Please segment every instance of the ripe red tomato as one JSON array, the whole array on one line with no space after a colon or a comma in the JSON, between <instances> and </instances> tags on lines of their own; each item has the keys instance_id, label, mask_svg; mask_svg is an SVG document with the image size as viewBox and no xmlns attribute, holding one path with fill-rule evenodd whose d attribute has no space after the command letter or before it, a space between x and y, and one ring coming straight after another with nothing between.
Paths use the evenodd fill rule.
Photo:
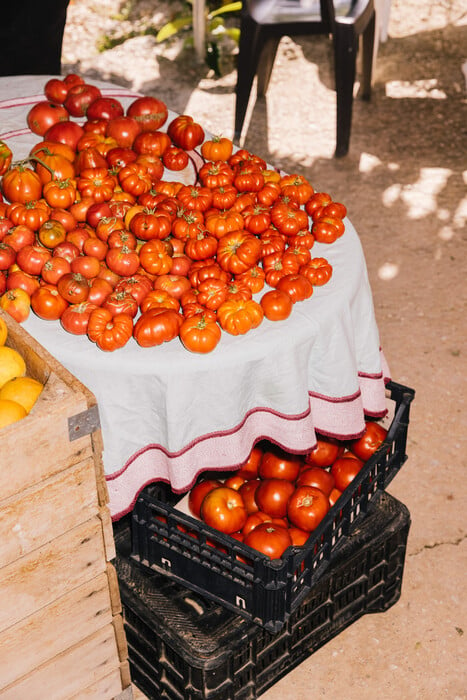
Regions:
<instances>
[{"instance_id":1,"label":"ripe red tomato","mask_svg":"<svg viewBox=\"0 0 467 700\"><path fill-rule=\"evenodd\" d=\"M93 101L101 97L101 90L92 84L82 83L71 87L68 91L68 93L64 103L64 106L70 115L76 117L80 117L85 116L89 107Z\"/></svg>"},{"instance_id":2,"label":"ripe red tomato","mask_svg":"<svg viewBox=\"0 0 467 700\"><path fill-rule=\"evenodd\" d=\"M259 466L258 473L261 479L285 479L293 482L297 479L300 469L303 464L303 457L296 455L291 455L284 450L276 446L271 446L263 455Z\"/></svg>"},{"instance_id":3,"label":"ripe red tomato","mask_svg":"<svg viewBox=\"0 0 467 700\"><path fill-rule=\"evenodd\" d=\"M190 269L192 262L190 258L186 255L182 253L172 255L172 262L169 274L177 276L186 277Z\"/></svg>"},{"instance_id":4,"label":"ripe red tomato","mask_svg":"<svg viewBox=\"0 0 467 700\"><path fill-rule=\"evenodd\" d=\"M287 516L287 504L288 500L294 492L295 488L293 483L284 479L273 478L262 480L256 490L255 495L255 501L259 509L275 518L281 518Z\"/></svg>"},{"instance_id":5,"label":"ripe red tomato","mask_svg":"<svg viewBox=\"0 0 467 700\"><path fill-rule=\"evenodd\" d=\"M101 306L114 289L111 283L107 280L97 276L95 279L91 280L90 285L87 301L98 306Z\"/></svg>"},{"instance_id":6,"label":"ripe red tomato","mask_svg":"<svg viewBox=\"0 0 467 700\"><path fill-rule=\"evenodd\" d=\"M331 473L335 480L335 486L339 491L343 492L356 476L359 472L363 465L362 461L350 453L346 453L335 461L331 468Z\"/></svg>"},{"instance_id":7,"label":"ripe red tomato","mask_svg":"<svg viewBox=\"0 0 467 700\"><path fill-rule=\"evenodd\" d=\"M44 137L47 141L62 143L67 145L74 150L76 150L77 143L82 136L84 132L83 128L77 122L69 121L61 121L54 124L45 132Z\"/></svg>"},{"instance_id":8,"label":"ripe red tomato","mask_svg":"<svg viewBox=\"0 0 467 700\"><path fill-rule=\"evenodd\" d=\"M175 144L176 145L186 150L191 150L202 143L204 140L204 131L200 125L194 121L193 117L186 115L178 115L168 126L167 133Z\"/></svg>"},{"instance_id":9,"label":"ripe red tomato","mask_svg":"<svg viewBox=\"0 0 467 700\"><path fill-rule=\"evenodd\" d=\"M251 547L256 550L261 552L272 559L276 559L280 558L286 549L292 545L292 540L287 529L268 522L265 522L256 526L244 539L244 544Z\"/></svg>"},{"instance_id":10,"label":"ripe red tomato","mask_svg":"<svg viewBox=\"0 0 467 700\"><path fill-rule=\"evenodd\" d=\"M305 457L305 462L313 466L320 467L326 467L331 466L336 459L344 453L344 446L334 439L321 436L317 436L317 441L315 447Z\"/></svg>"},{"instance_id":11,"label":"ripe red tomato","mask_svg":"<svg viewBox=\"0 0 467 700\"><path fill-rule=\"evenodd\" d=\"M368 460L376 451L381 445L386 438L387 432L379 423L372 421L366 421L364 434L359 438L350 442L350 449L353 454L364 462Z\"/></svg>"},{"instance_id":12,"label":"ripe red tomato","mask_svg":"<svg viewBox=\"0 0 467 700\"><path fill-rule=\"evenodd\" d=\"M32 245L27 245L21 248L16 255L16 262L21 269L30 274L35 275L40 275L43 266L52 256L49 250L38 244L34 244Z\"/></svg>"},{"instance_id":13,"label":"ripe red tomato","mask_svg":"<svg viewBox=\"0 0 467 700\"><path fill-rule=\"evenodd\" d=\"M294 526L289 527L289 534L292 540L293 546L301 546L305 545L310 535L310 533Z\"/></svg>"},{"instance_id":14,"label":"ripe red tomato","mask_svg":"<svg viewBox=\"0 0 467 700\"><path fill-rule=\"evenodd\" d=\"M289 317L293 309L293 302L291 296L286 292L279 289L274 289L265 293L261 298L260 303L263 309L265 317L272 321L279 321L284 320Z\"/></svg>"},{"instance_id":15,"label":"ripe red tomato","mask_svg":"<svg viewBox=\"0 0 467 700\"><path fill-rule=\"evenodd\" d=\"M29 317L31 303L29 294L24 289L16 288L4 292L0 298L0 308L7 312L11 316L19 323L21 323Z\"/></svg>"},{"instance_id":16,"label":"ripe red tomato","mask_svg":"<svg viewBox=\"0 0 467 700\"><path fill-rule=\"evenodd\" d=\"M33 133L44 136L47 131L55 124L69 120L69 115L64 106L47 101L42 101L35 104L29 111L27 117L27 122L28 126Z\"/></svg>"},{"instance_id":17,"label":"ripe red tomato","mask_svg":"<svg viewBox=\"0 0 467 700\"><path fill-rule=\"evenodd\" d=\"M70 241L66 240L58 245L53 249L53 257L57 256L63 258L69 262L69 263L80 254L79 248L73 243Z\"/></svg>"},{"instance_id":18,"label":"ripe red tomato","mask_svg":"<svg viewBox=\"0 0 467 700\"><path fill-rule=\"evenodd\" d=\"M328 498L329 498L329 502L331 509L343 493L342 492L335 488L333 488Z\"/></svg>"},{"instance_id":19,"label":"ripe red tomato","mask_svg":"<svg viewBox=\"0 0 467 700\"><path fill-rule=\"evenodd\" d=\"M86 221L91 227L95 228L99 222L103 218L112 218L112 213L108 201L91 204L86 212Z\"/></svg>"},{"instance_id":20,"label":"ripe red tomato","mask_svg":"<svg viewBox=\"0 0 467 700\"><path fill-rule=\"evenodd\" d=\"M130 116L122 116L109 120L106 131L106 136L110 136L116 140L118 145L123 148L131 148L136 137L142 130L140 125L135 119Z\"/></svg>"},{"instance_id":21,"label":"ripe red tomato","mask_svg":"<svg viewBox=\"0 0 467 700\"><path fill-rule=\"evenodd\" d=\"M0 270L8 270L13 263L14 263L16 259L17 253L13 247L7 243L2 241L0 244Z\"/></svg>"},{"instance_id":22,"label":"ripe red tomato","mask_svg":"<svg viewBox=\"0 0 467 700\"><path fill-rule=\"evenodd\" d=\"M64 311L68 306L68 302L62 297L55 285L44 284L35 291L31 297L31 306L34 312L41 318L47 320L58 320Z\"/></svg>"},{"instance_id":23,"label":"ripe red tomato","mask_svg":"<svg viewBox=\"0 0 467 700\"><path fill-rule=\"evenodd\" d=\"M247 535L256 527L260 524L266 522L272 523L271 516L258 510L254 513L249 514L245 523L242 529L242 534L244 538Z\"/></svg>"},{"instance_id":24,"label":"ripe red tomato","mask_svg":"<svg viewBox=\"0 0 467 700\"><path fill-rule=\"evenodd\" d=\"M328 496L331 492L335 485L335 480L333 475L325 469L320 467L310 467L301 471L296 482L297 487L298 486L306 485L318 488Z\"/></svg>"},{"instance_id":25,"label":"ripe red tomato","mask_svg":"<svg viewBox=\"0 0 467 700\"><path fill-rule=\"evenodd\" d=\"M246 483L246 480L242 477L237 474L234 474L226 479L224 482L224 485L235 490L239 491L241 486Z\"/></svg>"},{"instance_id":26,"label":"ripe red tomato","mask_svg":"<svg viewBox=\"0 0 467 700\"><path fill-rule=\"evenodd\" d=\"M44 94L48 101L57 104L63 104L66 98L70 86L66 84L63 80L56 78L52 78L45 83L44 90Z\"/></svg>"},{"instance_id":27,"label":"ripe red tomato","mask_svg":"<svg viewBox=\"0 0 467 700\"><path fill-rule=\"evenodd\" d=\"M152 347L172 340L178 336L183 317L178 312L173 309L161 308L151 308L141 314L135 324L133 332L134 337L139 345L143 347Z\"/></svg>"},{"instance_id":28,"label":"ripe red tomato","mask_svg":"<svg viewBox=\"0 0 467 700\"><path fill-rule=\"evenodd\" d=\"M87 279L90 280L94 278L99 274L100 268L100 261L98 257L83 254L71 261L71 271L74 273L78 273Z\"/></svg>"},{"instance_id":29,"label":"ripe red tomato","mask_svg":"<svg viewBox=\"0 0 467 700\"><path fill-rule=\"evenodd\" d=\"M87 300L89 293L90 285L89 281L79 273L70 272L64 275L58 280L57 285L58 292L67 302L75 304L83 302Z\"/></svg>"},{"instance_id":30,"label":"ripe red tomato","mask_svg":"<svg viewBox=\"0 0 467 700\"><path fill-rule=\"evenodd\" d=\"M33 245L35 242L35 233L28 226L20 224L9 229L3 237L2 242L9 245L17 252L26 245Z\"/></svg>"},{"instance_id":31,"label":"ripe red tomato","mask_svg":"<svg viewBox=\"0 0 467 700\"><path fill-rule=\"evenodd\" d=\"M319 488L304 485L298 487L290 497L287 508L287 515L291 523L295 526L303 530L310 532L316 528L328 512L330 508L328 497Z\"/></svg>"},{"instance_id":32,"label":"ripe red tomato","mask_svg":"<svg viewBox=\"0 0 467 700\"><path fill-rule=\"evenodd\" d=\"M258 487L262 483L260 479L249 479L240 487L239 492L243 499L248 514L252 514L258 512L259 508L256 502L255 495Z\"/></svg>"},{"instance_id":33,"label":"ripe red tomato","mask_svg":"<svg viewBox=\"0 0 467 700\"><path fill-rule=\"evenodd\" d=\"M138 98L131 103L127 110L127 115L136 119L140 126L142 132L151 131L155 131L161 127L166 121L168 117L168 109L164 102L154 97L148 96L144 96Z\"/></svg>"},{"instance_id":34,"label":"ripe red tomato","mask_svg":"<svg viewBox=\"0 0 467 700\"><path fill-rule=\"evenodd\" d=\"M107 120L124 115L124 110L122 104L117 99L110 97L97 97L89 106L86 112L86 116L88 120L101 120L99 119Z\"/></svg>"},{"instance_id":35,"label":"ripe red tomato","mask_svg":"<svg viewBox=\"0 0 467 700\"><path fill-rule=\"evenodd\" d=\"M164 166L169 170L175 171L179 171L183 170L187 167L189 162L189 158L187 152L183 149L179 147L175 146L169 146L164 152L161 158Z\"/></svg>"},{"instance_id":36,"label":"ripe red tomato","mask_svg":"<svg viewBox=\"0 0 467 700\"><path fill-rule=\"evenodd\" d=\"M195 517L200 517L200 513L201 505L206 495L215 488L222 486L220 481L213 479L206 479L199 482L190 490L188 498L188 505L191 512Z\"/></svg>"},{"instance_id":37,"label":"ripe red tomato","mask_svg":"<svg viewBox=\"0 0 467 700\"><path fill-rule=\"evenodd\" d=\"M224 533L229 534L233 533L242 529L247 519L247 512L242 498L239 492L224 486L209 491L203 500L200 512L202 518L206 524Z\"/></svg>"},{"instance_id":38,"label":"ripe red tomato","mask_svg":"<svg viewBox=\"0 0 467 700\"><path fill-rule=\"evenodd\" d=\"M71 266L69 261L62 257L58 256L52 256L51 259L46 262L42 268L41 275L42 280L47 283L56 285L58 281L63 275L71 272Z\"/></svg>"},{"instance_id":39,"label":"ripe red tomato","mask_svg":"<svg viewBox=\"0 0 467 700\"><path fill-rule=\"evenodd\" d=\"M61 325L69 333L77 335L84 335L87 333L90 315L94 309L99 308L95 305L88 301L77 304L69 305L63 312L60 318Z\"/></svg>"},{"instance_id":40,"label":"ripe red tomato","mask_svg":"<svg viewBox=\"0 0 467 700\"><path fill-rule=\"evenodd\" d=\"M31 297L35 290L40 286L39 277L27 273L20 269L14 269L9 272L6 281L6 289L24 289Z\"/></svg>"},{"instance_id":41,"label":"ripe red tomato","mask_svg":"<svg viewBox=\"0 0 467 700\"><path fill-rule=\"evenodd\" d=\"M167 291L169 294L177 299L180 299L184 292L190 289L190 284L186 277L181 275L167 274L157 276L154 282L154 289Z\"/></svg>"},{"instance_id":42,"label":"ripe red tomato","mask_svg":"<svg viewBox=\"0 0 467 700\"><path fill-rule=\"evenodd\" d=\"M263 454L263 450L258 446L252 447L252 449L245 463L241 467L236 474L243 476L246 480L256 479L258 475L258 470Z\"/></svg>"}]
</instances>

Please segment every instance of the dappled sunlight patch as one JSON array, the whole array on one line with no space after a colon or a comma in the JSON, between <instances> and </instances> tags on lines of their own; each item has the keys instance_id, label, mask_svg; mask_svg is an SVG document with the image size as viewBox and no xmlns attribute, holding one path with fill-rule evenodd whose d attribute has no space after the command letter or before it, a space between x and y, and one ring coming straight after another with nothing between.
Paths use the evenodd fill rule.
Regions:
<instances>
[{"instance_id":1,"label":"dappled sunlight patch","mask_svg":"<svg viewBox=\"0 0 467 700\"><path fill-rule=\"evenodd\" d=\"M386 281L390 281L394 279L399 275L400 267L397 263L386 262L378 268L378 276L381 280Z\"/></svg>"},{"instance_id":2,"label":"dappled sunlight patch","mask_svg":"<svg viewBox=\"0 0 467 700\"><path fill-rule=\"evenodd\" d=\"M362 152L360 156L359 167L359 172L364 173L369 173L378 167L382 165L382 161L378 157L368 153Z\"/></svg>"},{"instance_id":3,"label":"dappled sunlight patch","mask_svg":"<svg viewBox=\"0 0 467 700\"><path fill-rule=\"evenodd\" d=\"M420 219L437 212L438 206L437 201L437 197L446 186L449 178L452 174L452 170L445 168L421 168L418 181L406 184L395 183L383 191L382 199L384 206L390 207L398 202L402 202L407 207L407 217L410 219Z\"/></svg>"},{"instance_id":4,"label":"dappled sunlight patch","mask_svg":"<svg viewBox=\"0 0 467 700\"><path fill-rule=\"evenodd\" d=\"M438 87L438 80L434 78L409 81L404 80L388 81L385 87L386 96L395 99L428 99L447 99L446 93Z\"/></svg>"}]
</instances>

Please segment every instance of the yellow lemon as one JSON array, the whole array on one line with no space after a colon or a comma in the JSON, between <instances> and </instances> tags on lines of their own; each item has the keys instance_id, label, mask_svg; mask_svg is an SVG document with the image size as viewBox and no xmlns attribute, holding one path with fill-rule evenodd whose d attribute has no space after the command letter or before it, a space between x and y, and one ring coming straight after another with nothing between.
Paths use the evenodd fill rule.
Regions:
<instances>
[{"instance_id":1,"label":"yellow lemon","mask_svg":"<svg viewBox=\"0 0 467 700\"><path fill-rule=\"evenodd\" d=\"M0 389L0 399L7 399L18 403L23 406L27 413L32 409L44 386L41 383L33 378L24 376L25 377L15 377L4 384Z\"/></svg>"},{"instance_id":2,"label":"yellow lemon","mask_svg":"<svg viewBox=\"0 0 467 700\"><path fill-rule=\"evenodd\" d=\"M0 317L0 346L4 346L5 343L7 338L8 332L7 326L6 323L3 318Z\"/></svg>"},{"instance_id":3,"label":"yellow lemon","mask_svg":"<svg viewBox=\"0 0 467 700\"><path fill-rule=\"evenodd\" d=\"M15 350L7 346L0 346L0 388L8 381L16 377L24 376L26 372L26 367L25 362L21 355Z\"/></svg>"},{"instance_id":4,"label":"yellow lemon","mask_svg":"<svg viewBox=\"0 0 467 700\"><path fill-rule=\"evenodd\" d=\"M6 399L0 399L0 429L15 422L20 420L25 417L27 413L23 406L13 401Z\"/></svg>"}]
</instances>

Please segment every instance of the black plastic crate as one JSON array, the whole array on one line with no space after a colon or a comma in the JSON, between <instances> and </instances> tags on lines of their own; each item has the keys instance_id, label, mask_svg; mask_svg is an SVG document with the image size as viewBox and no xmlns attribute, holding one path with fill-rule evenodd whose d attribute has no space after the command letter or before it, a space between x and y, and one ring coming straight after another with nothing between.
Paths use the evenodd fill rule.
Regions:
<instances>
[{"instance_id":1,"label":"black plastic crate","mask_svg":"<svg viewBox=\"0 0 467 700\"><path fill-rule=\"evenodd\" d=\"M134 683L152 700L254 700L311 654L364 614L382 612L394 605L400 597L410 516L406 507L388 494L380 493L370 506L367 516L345 540L333 558L327 571L289 618L281 631L274 634L218 604L176 583L170 578L137 565L130 556L130 527L122 522L116 525L117 567L132 677Z\"/></svg>"},{"instance_id":2,"label":"black plastic crate","mask_svg":"<svg viewBox=\"0 0 467 700\"><path fill-rule=\"evenodd\" d=\"M132 515L132 558L142 566L149 567L206 596L272 632L279 631L293 611L298 607L314 584L322 577L334 554L365 515L374 496L385 489L407 459L406 446L410 407L414 394L413 390L392 381L388 386L388 404L392 418L386 439L377 452L366 463L354 480L310 537L304 547L290 547L280 559L272 560L230 537L183 513L174 507L180 498L167 484L157 482L145 488L138 497Z\"/></svg>"}]
</instances>

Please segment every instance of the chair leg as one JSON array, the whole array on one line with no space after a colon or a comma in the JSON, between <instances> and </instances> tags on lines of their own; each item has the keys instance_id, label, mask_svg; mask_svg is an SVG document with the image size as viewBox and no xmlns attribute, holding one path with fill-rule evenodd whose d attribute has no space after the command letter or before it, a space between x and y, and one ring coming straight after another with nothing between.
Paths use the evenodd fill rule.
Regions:
<instances>
[{"instance_id":1,"label":"chair leg","mask_svg":"<svg viewBox=\"0 0 467 700\"><path fill-rule=\"evenodd\" d=\"M362 91L361 95L362 99L369 100L371 96L372 84L372 74L374 53L375 33L375 25L376 15L374 12L362 35Z\"/></svg>"},{"instance_id":2,"label":"chair leg","mask_svg":"<svg viewBox=\"0 0 467 700\"><path fill-rule=\"evenodd\" d=\"M337 99L336 144L335 157L345 156L348 152L350 140L353 99L353 90L356 72L356 60L358 49L358 38L352 26L347 25L336 22L333 38L334 44L335 68L335 78Z\"/></svg>"},{"instance_id":3,"label":"chair leg","mask_svg":"<svg viewBox=\"0 0 467 700\"><path fill-rule=\"evenodd\" d=\"M259 48L261 40L261 31L259 26L253 21L249 17L242 19L241 26L237 70L236 98L235 113L234 137L237 141L240 138L248 106L251 91L258 63Z\"/></svg>"},{"instance_id":4,"label":"chair leg","mask_svg":"<svg viewBox=\"0 0 467 700\"><path fill-rule=\"evenodd\" d=\"M266 94L268 87L276 55L280 40L280 37L270 37L266 42L262 50L258 60L257 77L257 94L263 96Z\"/></svg>"}]
</instances>

